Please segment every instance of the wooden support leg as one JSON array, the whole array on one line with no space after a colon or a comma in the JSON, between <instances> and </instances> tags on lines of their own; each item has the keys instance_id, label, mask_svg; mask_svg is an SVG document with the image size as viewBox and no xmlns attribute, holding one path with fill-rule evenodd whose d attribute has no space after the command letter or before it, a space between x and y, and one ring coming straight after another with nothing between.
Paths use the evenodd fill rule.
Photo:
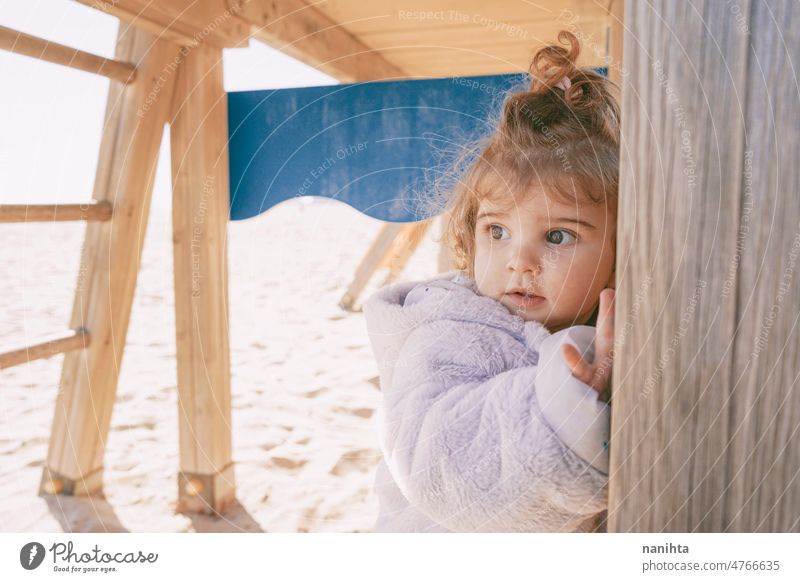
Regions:
<instances>
[{"instance_id":1,"label":"wooden support leg","mask_svg":"<svg viewBox=\"0 0 800 582\"><path fill-rule=\"evenodd\" d=\"M405 225L401 223L387 223L383 227L362 260L357 269L352 282L340 301L339 305L343 309L348 310L352 309L353 305L370 278L382 263L390 251L395 240Z\"/></svg>"},{"instance_id":2,"label":"wooden support leg","mask_svg":"<svg viewBox=\"0 0 800 582\"><path fill-rule=\"evenodd\" d=\"M94 193L94 200L110 202L113 206L112 220L88 223L70 325L72 329L85 328L93 339L88 347L65 354L46 462L39 493L86 494L101 488L103 458L133 299L162 133L170 111L172 80L165 72L179 51L178 47L132 27L122 27L115 58L137 65L136 81L128 85L111 82Z\"/></svg>"},{"instance_id":3,"label":"wooden support leg","mask_svg":"<svg viewBox=\"0 0 800 582\"><path fill-rule=\"evenodd\" d=\"M422 222L407 224L397 239L391 251L388 256L389 273L384 281L384 286L396 281L402 272L411 256L423 239L425 234L431 225L432 220L427 220Z\"/></svg>"},{"instance_id":4,"label":"wooden support leg","mask_svg":"<svg viewBox=\"0 0 800 582\"><path fill-rule=\"evenodd\" d=\"M189 51L180 66L174 100L175 117L171 125L171 152L173 179L173 231L178 374L180 460L178 512L220 513L234 497L235 489L232 459L230 369L227 287L227 228L229 217L229 181L227 138L227 101L223 86L221 49L200 45Z\"/></svg>"},{"instance_id":5,"label":"wooden support leg","mask_svg":"<svg viewBox=\"0 0 800 582\"><path fill-rule=\"evenodd\" d=\"M349 288L340 301L339 306L346 310L351 310L363 289L375 271L384 267L389 267L389 272L382 285L389 284L397 279L430 227L433 219L421 222L409 224L387 223L378 235L359 266Z\"/></svg>"}]
</instances>

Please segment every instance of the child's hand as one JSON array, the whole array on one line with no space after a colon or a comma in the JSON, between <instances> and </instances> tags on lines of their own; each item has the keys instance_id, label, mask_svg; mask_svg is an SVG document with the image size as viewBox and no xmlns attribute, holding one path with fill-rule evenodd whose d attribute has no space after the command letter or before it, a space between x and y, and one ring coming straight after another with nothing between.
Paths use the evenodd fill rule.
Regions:
<instances>
[{"instance_id":1,"label":"child's hand","mask_svg":"<svg viewBox=\"0 0 800 582\"><path fill-rule=\"evenodd\" d=\"M595 355L592 363L586 362L576 348L570 344L565 343L562 347L562 354L573 375L596 390L602 400L609 385L609 380L613 362L614 350L614 301L615 293L613 289L607 288L600 292L600 307L597 321L595 341Z\"/></svg>"}]
</instances>

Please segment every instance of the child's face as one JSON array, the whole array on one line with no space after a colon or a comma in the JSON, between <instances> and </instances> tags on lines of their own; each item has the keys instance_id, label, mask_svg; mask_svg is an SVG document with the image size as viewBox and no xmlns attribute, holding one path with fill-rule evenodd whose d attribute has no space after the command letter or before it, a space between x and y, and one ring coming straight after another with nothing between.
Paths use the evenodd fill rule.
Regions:
<instances>
[{"instance_id":1,"label":"child's face","mask_svg":"<svg viewBox=\"0 0 800 582\"><path fill-rule=\"evenodd\" d=\"M607 287L614 287L616 216L606 204L595 205L584 203L565 204L549 198L541 190L537 190L509 210L503 210L488 201L481 202L477 215L474 270L477 287L481 294L498 300L512 312L527 320L538 320L552 333L570 326L582 324L589 320L599 301L600 292ZM539 298L526 299L511 292L516 288L522 288ZM587 224L576 223L577 219Z\"/></svg>"}]
</instances>

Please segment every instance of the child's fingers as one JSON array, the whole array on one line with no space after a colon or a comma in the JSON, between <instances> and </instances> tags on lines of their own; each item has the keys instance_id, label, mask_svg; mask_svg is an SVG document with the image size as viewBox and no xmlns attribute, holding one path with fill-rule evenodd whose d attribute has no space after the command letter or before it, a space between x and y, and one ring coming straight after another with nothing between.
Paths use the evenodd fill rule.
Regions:
<instances>
[{"instance_id":1,"label":"child's fingers","mask_svg":"<svg viewBox=\"0 0 800 582\"><path fill-rule=\"evenodd\" d=\"M562 355L571 371L574 376L588 385L594 376L594 370L592 366L587 363L575 347L570 344L566 343L562 345Z\"/></svg>"},{"instance_id":2,"label":"child's fingers","mask_svg":"<svg viewBox=\"0 0 800 582\"><path fill-rule=\"evenodd\" d=\"M598 336L605 340L613 340L614 334L614 315L615 293L613 289L607 288L602 291L600 295L600 307L598 315L597 326Z\"/></svg>"},{"instance_id":3,"label":"child's fingers","mask_svg":"<svg viewBox=\"0 0 800 582\"><path fill-rule=\"evenodd\" d=\"M608 387L613 366L613 360L611 356L608 356L599 362L595 362L595 369L593 377L589 384L591 385L602 394Z\"/></svg>"},{"instance_id":4,"label":"child's fingers","mask_svg":"<svg viewBox=\"0 0 800 582\"><path fill-rule=\"evenodd\" d=\"M610 366L609 362L613 359L614 335L614 303L615 293L613 289L605 289L601 292L600 299L600 307L597 324L595 342L595 367Z\"/></svg>"}]
</instances>

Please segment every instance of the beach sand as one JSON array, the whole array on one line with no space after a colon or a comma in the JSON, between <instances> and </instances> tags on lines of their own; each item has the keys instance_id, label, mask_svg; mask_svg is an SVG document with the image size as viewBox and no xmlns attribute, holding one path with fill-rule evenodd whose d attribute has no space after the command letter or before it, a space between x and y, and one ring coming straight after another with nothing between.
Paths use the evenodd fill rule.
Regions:
<instances>
[{"instance_id":1,"label":"beach sand","mask_svg":"<svg viewBox=\"0 0 800 582\"><path fill-rule=\"evenodd\" d=\"M222 517L176 514L178 437L171 229L169 212L154 207L148 227L106 452L103 494L88 497L36 496L46 455L63 355L0 371L0 532L181 532L185 531L368 532L377 517L377 501L371 489L379 454L373 415L379 401L378 376L361 312L344 313L337 305L360 261L383 224L336 201L306 198L286 202L257 218L229 224L229 276L233 451L238 499ZM85 226L76 223L2 224L0 242L5 288L0 297L0 334L4 344L27 345L41 336L66 329L70 316ZM438 224L433 227L409 263L402 279L424 278L436 274ZM361 298L367 297L382 280L386 271L378 271Z\"/></svg>"}]
</instances>

